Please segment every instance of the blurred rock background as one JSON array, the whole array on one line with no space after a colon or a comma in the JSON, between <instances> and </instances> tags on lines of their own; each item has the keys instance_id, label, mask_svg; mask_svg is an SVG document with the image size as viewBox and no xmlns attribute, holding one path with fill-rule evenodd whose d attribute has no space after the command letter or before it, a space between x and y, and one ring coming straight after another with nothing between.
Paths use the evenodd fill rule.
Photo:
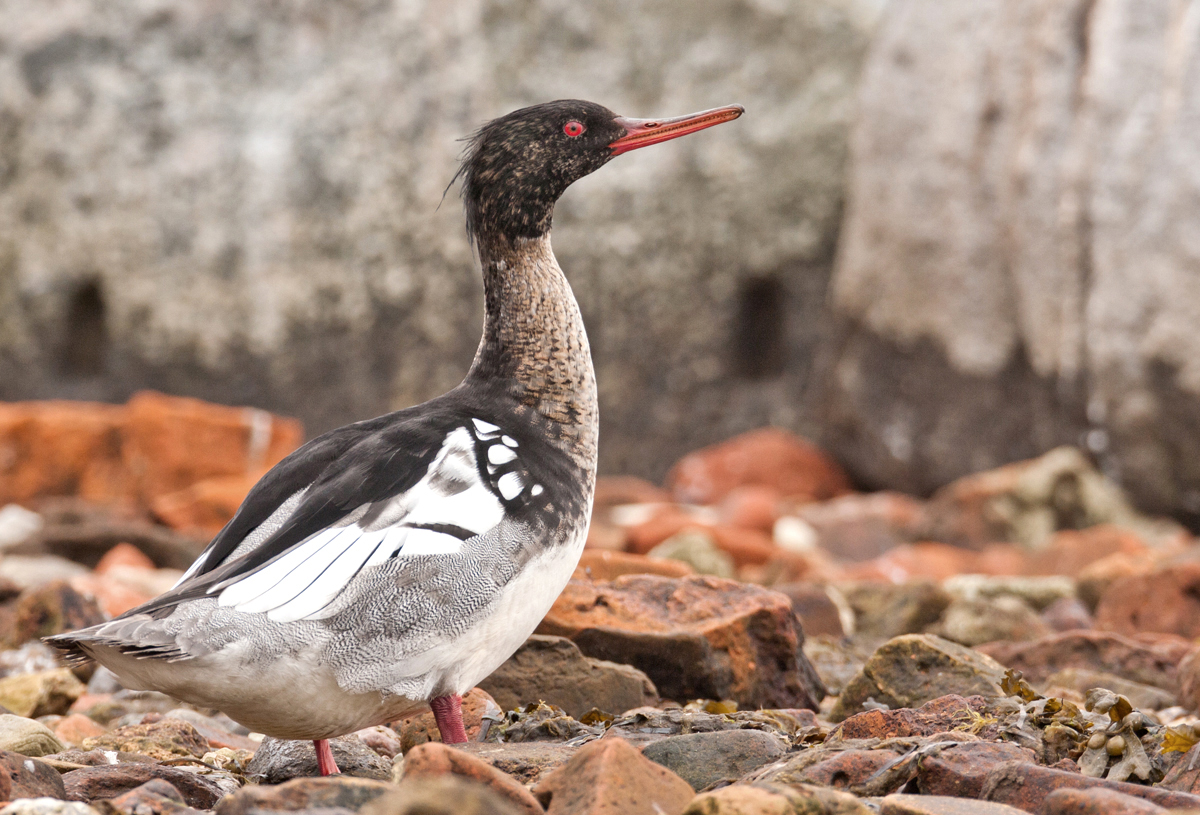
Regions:
<instances>
[{"instance_id":1,"label":"blurred rock background","mask_svg":"<svg viewBox=\"0 0 1200 815\"><path fill-rule=\"evenodd\" d=\"M838 326L828 339L829 371L821 403L829 444L862 480L925 492L955 477L1071 442L1087 447L1144 508L1200 522L1200 164L1200 11L1195 4L1152 0L989 1L971 4L911 0L890 4L864 66L848 181L848 201L830 304Z\"/></svg>"},{"instance_id":2,"label":"blurred rock background","mask_svg":"<svg viewBox=\"0 0 1200 815\"><path fill-rule=\"evenodd\" d=\"M424 400L457 384L473 353L481 320L481 289L450 182L462 136L487 119L520 106L558 97L593 98L626 115L670 115L737 101L749 111L736 125L623 159L571 188L556 212L555 246L588 321L601 385L604 472L660 477L684 452L757 426L775 424L820 441L863 487L928 493L958 477L1070 444L1086 448L1141 508L1200 523L1200 366L1193 336L1200 314L1200 148L1195 138L1200 110L1200 18L1192 4L1153 0L987 0L973 4L912 0L708 0L660 3L493 0L359 4L0 2L0 360L0 400L58 397L120 402L144 387L299 416L309 433Z\"/></svg>"},{"instance_id":3,"label":"blurred rock background","mask_svg":"<svg viewBox=\"0 0 1200 815\"><path fill-rule=\"evenodd\" d=\"M295 414L312 434L436 396L459 382L478 344L483 290L465 237L455 188L442 201L465 135L487 119L525 105L565 96L597 100L628 116L667 115L741 101L751 124L656 156L635 155L576 185L558 207L554 243L585 313L602 382L606 470L661 475L673 459L702 443L770 422L795 427L805 419L798 397L809 379L841 212L843 170L854 90L873 14L854 0L790 4L711 0L697 3L437 2L388 3L56 3L53 10L15 2L0 5L0 151L0 399L58 396L117 401L144 387Z\"/></svg>"}]
</instances>

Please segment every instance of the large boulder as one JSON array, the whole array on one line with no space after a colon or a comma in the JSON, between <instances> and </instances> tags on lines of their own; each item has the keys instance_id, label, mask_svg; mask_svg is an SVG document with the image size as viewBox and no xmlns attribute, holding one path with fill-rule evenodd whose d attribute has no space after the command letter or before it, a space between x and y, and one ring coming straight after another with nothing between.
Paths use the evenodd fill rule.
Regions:
<instances>
[{"instance_id":1,"label":"large boulder","mask_svg":"<svg viewBox=\"0 0 1200 815\"><path fill-rule=\"evenodd\" d=\"M795 396L808 378L841 212L845 152L854 91L875 0L816 0L802 4L617 0L565 5L555 0L436 4L415 0L344 6L209 2L117 6L89 0L60 15L6 0L0 11L0 400L56 395L117 401L144 387L296 414L312 432L424 400L458 384L477 345L482 318L482 289L453 189L442 203L465 136L487 119L531 103L566 97L593 99L630 116L668 115L740 101L750 112L737 124L623 159L570 191L557 210L555 247L581 301L600 375L605 469L659 475L683 452L769 421L804 431Z\"/></svg>"},{"instance_id":2,"label":"large boulder","mask_svg":"<svg viewBox=\"0 0 1200 815\"><path fill-rule=\"evenodd\" d=\"M1200 111L1200 62L1184 57L1177 7L1168 0L984 0L980 2L901 0L888 4L862 74L844 226L831 298L838 328L829 344L821 389L831 430L824 441L864 483L925 492L967 473L1038 454L1059 444L1084 442L1142 507L1200 521L1200 319L1200 176L1195 121Z\"/></svg>"},{"instance_id":3,"label":"large boulder","mask_svg":"<svg viewBox=\"0 0 1200 815\"><path fill-rule=\"evenodd\" d=\"M787 596L759 586L700 575L674 579L651 575L625 575L605 584L572 579L538 628L540 634L570 638L586 656L633 666L648 675L662 697L683 702L697 698L734 700L744 708L805 708L816 710L826 691L802 649L803 636Z\"/></svg>"}]
</instances>

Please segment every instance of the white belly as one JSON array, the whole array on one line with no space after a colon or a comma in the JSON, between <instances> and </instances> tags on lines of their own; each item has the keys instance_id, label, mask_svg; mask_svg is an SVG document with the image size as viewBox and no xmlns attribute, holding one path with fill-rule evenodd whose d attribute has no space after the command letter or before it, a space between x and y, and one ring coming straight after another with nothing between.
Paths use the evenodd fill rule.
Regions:
<instances>
[{"instance_id":1,"label":"white belly","mask_svg":"<svg viewBox=\"0 0 1200 815\"><path fill-rule=\"evenodd\" d=\"M136 658L111 648L93 646L89 648L99 662L115 672L126 687L139 690L156 690L194 705L216 708L253 731L284 739L309 739L329 738L397 719L426 708L427 702L376 692L348 694L338 686L331 669L311 650L267 662L245 656L246 644L238 643L211 654L179 662Z\"/></svg>"}]
</instances>

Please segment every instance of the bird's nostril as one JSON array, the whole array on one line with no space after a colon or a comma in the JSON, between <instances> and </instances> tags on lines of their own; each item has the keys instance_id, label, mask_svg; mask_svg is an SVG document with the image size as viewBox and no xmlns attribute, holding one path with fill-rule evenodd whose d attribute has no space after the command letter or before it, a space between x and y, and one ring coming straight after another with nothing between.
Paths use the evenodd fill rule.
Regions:
<instances>
[{"instance_id":1,"label":"bird's nostril","mask_svg":"<svg viewBox=\"0 0 1200 815\"><path fill-rule=\"evenodd\" d=\"M647 128L656 128L658 127L660 123L656 122L648 122L643 125Z\"/></svg>"}]
</instances>

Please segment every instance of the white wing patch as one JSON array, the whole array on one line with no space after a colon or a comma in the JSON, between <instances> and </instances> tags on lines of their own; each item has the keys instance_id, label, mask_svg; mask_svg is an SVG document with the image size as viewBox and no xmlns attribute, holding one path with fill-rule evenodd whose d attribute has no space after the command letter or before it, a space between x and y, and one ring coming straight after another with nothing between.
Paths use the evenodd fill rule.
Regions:
<instances>
[{"instance_id":1,"label":"white wing patch","mask_svg":"<svg viewBox=\"0 0 1200 815\"><path fill-rule=\"evenodd\" d=\"M407 491L390 500L385 506L374 505L355 515L355 522L320 531L250 574L214 586L209 593L219 592L218 604L248 613L266 613L269 619L280 622L323 618L333 613L336 598L359 572L395 557L455 553L463 548L462 534L479 535L495 527L504 517L504 506L481 479L475 457L475 440L464 426L449 434L425 476ZM524 488L517 476L517 492Z\"/></svg>"},{"instance_id":2,"label":"white wing patch","mask_svg":"<svg viewBox=\"0 0 1200 815\"><path fill-rule=\"evenodd\" d=\"M526 474L504 466L518 459L518 441L510 435L502 434L499 426L473 417L472 421L481 442L487 443L486 452L488 474L495 478L495 488L505 501L513 501L523 494L526 488ZM530 489L530 495L535 498L544 493L544 486L534 483Z\"/></svg>"},{"instance_id":3,"label":"white wing patch","mask_svg":"<svg viewBox=\"0 0 1200 815\"><path fill-rule=\"evenodd\" d=\"M490 465L500 465L511 461L516 458L516 453L511 449L507 447L498 445L492 445L488 450L487 456Z\"/></svg>"},{"instance_id":4,"label":"white wing patch","mask_svg":"<svg viewBox=\"0 0 1200 815\"><path fill-rule=\"evenodd\" d=\"M515 472L509 472L501 476L497 482L497 486L501 494L505 500L512 500L522 492L523 488L523 482L519 474Z\"/></svg>"}]
</instances>

